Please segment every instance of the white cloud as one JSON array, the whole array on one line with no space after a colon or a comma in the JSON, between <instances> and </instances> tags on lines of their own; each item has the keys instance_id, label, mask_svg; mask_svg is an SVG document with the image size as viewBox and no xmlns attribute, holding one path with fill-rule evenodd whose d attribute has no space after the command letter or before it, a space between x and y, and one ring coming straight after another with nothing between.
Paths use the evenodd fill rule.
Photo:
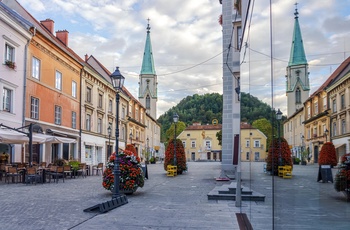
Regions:
<instances>
[{"instance_id":1,"label":"white cloud","mask_svg":"<svg viewBox=\"0 0 350 230\"><path fill-rule=\"evenodd\" d=\"M93 55L112 72L117 64L126 78L125 85L137 98L137 90L146 36L147 18L150 18L151 36L155 66L158 77L158 114L162 114L185 97L197 93L217 92L222 93L222 55L217 55L222 52L222 29L218 22L218 18L221 13L221 5L216 0L174 0L170 1L158 0L131 0L127 1L117 0L30 0L19 0L37 20L49 18L54 19L56 28L69 30L70 47L82 57L86 54ZM286 114L285 73L289 58L294 22L295 0L280 1L274 0L272 8L272 16L273 72L271 77L269 1L255 1L250 34L249 47L246 51L241 76L241 91L250 93L269 104L273 101L273 107L279 108ZM350 53L349 0L335 0L329 1L305 0L298 4L299 18L310 75L311 93L318 88L329 75ZM218 56L200 65L194 66L216 56ZM274 87L271 95L271 85Z\"/></svg>"}]
</instances>

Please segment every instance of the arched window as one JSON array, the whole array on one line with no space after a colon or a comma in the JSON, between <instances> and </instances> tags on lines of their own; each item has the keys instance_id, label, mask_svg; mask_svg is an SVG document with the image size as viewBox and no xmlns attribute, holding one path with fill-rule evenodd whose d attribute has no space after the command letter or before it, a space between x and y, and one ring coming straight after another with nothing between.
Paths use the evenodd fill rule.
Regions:
<instances>
[{"instance_id":1,"label":"arched window","mask_svg":"<svg viewBox=\"0 0 350 230\"><path fill-rule=\"evenodd\" d=\"M298 87L295 92L296 103L301 103L301 92L299 88L300 87Z\"/></svg>"},{"instance_id":2,"label":"arched window","mask_svg":"<svg viewBox=\"0 0 350 230\"><path fill-rule=\"evenodd\" d=\"M150 109L150 98L148 94L146 97L146 109Z\"/></svg>"}]
</instances>

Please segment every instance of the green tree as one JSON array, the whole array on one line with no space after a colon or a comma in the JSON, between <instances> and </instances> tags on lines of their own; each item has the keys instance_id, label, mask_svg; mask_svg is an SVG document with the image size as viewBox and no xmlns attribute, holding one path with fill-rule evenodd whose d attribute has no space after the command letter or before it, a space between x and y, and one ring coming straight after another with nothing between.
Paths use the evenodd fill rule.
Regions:
<instances>
[{"instance_id":1,"label":"green tree","mask_svg":"<svg viewBox=\"0 0 350 230\"><path fill-rule=\"evenodd\" d=\"M220 130L220 131L216 133L216 136L219 143L218 143L221 147L222 143L222 130Z\"/></svg>"},{"instance_id":2,"label":"green tree","mask_svg":"<svg viewBox=\"0 0 350 230\"><path fill-rule=\"evenodd\" d=\"M273 137L273 129L270 121L269 121L265 118L260 118L262 119L255 120L252 124L253 127L259 129L265 136L266 134L267 139L266 146L266 151L268 150L268 146L269 147Z\"/></svg>"},{"instance_id":3,"label":"green tree","mask_svg":"<svg viewBox=\"0 0 350 230\"><path fill-rule=\"evenodd\" d=\"M175 128L175 124L173 124L175 123L171 124L170 128L166 131L166 138L167 140L172 139L174 138ZM176 128L176 137L186 128L186 124L184 122L180 121L178 123L177 121Z\"/></svg>"}]
</instances>

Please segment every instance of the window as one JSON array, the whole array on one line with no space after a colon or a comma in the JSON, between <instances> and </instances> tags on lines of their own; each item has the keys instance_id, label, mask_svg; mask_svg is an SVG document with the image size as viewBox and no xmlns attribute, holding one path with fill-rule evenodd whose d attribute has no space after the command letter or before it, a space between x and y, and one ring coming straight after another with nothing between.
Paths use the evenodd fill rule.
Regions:
<instances>
[{"instance_id":1,"label":"window","mask_svg":"<svg viewBox=\"0 0 350 230\"><path fill-rule=\"evenodd\" d=\"M34 57L32 59L32 77L38 79L40 79L40 68L41 64L40 60Z\"/></svg>"},{"instance_id":2,"label":"window","mask_svg":"<svg viewBox=\"0 0 350 230\"><path fill-rule=\"evenodd\" d=\"M91 115L90 114L86 114L86 127L85 127L87 131L91 131Z\"/></svg>"},{"instance_id":3,"label":"window","mask_svg":"<svg viewBox=\"0 0 350 230\"><path fill-rule=\"evenodd\" d=\"M333 127L332 132L333 130L332 135L332 136L336 136L337 133L336 130L337 127L336 122L333 122Z\"/></svg>"},{"instance_id":4,"label":"window","mask_svg":"<svg viewBox=\"0 0 350 230\"><path fill-rule=\"evenodd\" d=\"M298 87L295 92L296 103L298 104L302 103L301 100L301 92L299 87Z\"/></svg>"},{"instance_id":5,"label":"window","mask_svg":"<svg viewBox=\"0 0 350 230\"><path fill-rule=\"evenodd\" d=\"M246 160L250 160L250 152L246 152Z\"/></svg>"},{"instance_id":6,"label":"window","mask_svg":"<svg viewBox=\"0 0 350 230\"><path fill-rule=\"evenodd\" d=\"M130 102L129 107L129 115L131 118L132 114L132 104Z\"/></svg>"},{"instance_id":7,"label":"window","mask_svg":"<svg viewBox=\"0 0 350 230\"><path fill-rule=\"evenodd\" d=\"M87 87L86 90L86 102L90 102L91 104L91 92L92 94L91 90L92 91L90 87Z\"/></svg>"},{"instance_id":8,"label":"window","mask_svg":"<svg viewBox=\"0 0 350 230\"><path fill-rule=\"evenodd\" d=\"M186 141L182 141L183 147L186 148Z\"/></svg>"},{"instance_id":9,"label":"window","mask_svg":"<svg viewBox=\"0 0 350 230\"><path fill-rule=\"evenodd\" d=\"M55 88L59 90L63 89L62 88L62 73L61 73L58 71L56 71L55 78Z\"/></svg>"},{"instance_id":10,"label":"window","mask_svg":"<svg viewBox=\"0 0 350 230\"><path fill-rule=\"evenodd\" d=\"M206 142L206 147L207 149L211 149L211 141L206 141L205 144Z\"/></svg>"},{"instance_id":11,"label":"window","mask_svg":"<svg viewBox=\"0 0 350 230\"><path fill-rule=\"evenodd\" d=\"M188 132L187 136L190 137L190 134Z\"/></svg>"},{"instance_id":12,"label":"window","mask_svg":"<svg viewBox=\"0 0 350 230\"><path fill-rule=\"evenodd\" d=\"M259 140L255 140L254 143L254 147L257 147L255 148L260 147L260 141Z\"/></svg>"},{"instance_id":13,"label":"window","mask_svg":"<svg viewBox=\"0 0 350 230\"><path fill-rule=\"evenodd\" d=\"M13 91L7 88L3 88L3 103L2 110L8 112L13 112L12 104L13 98L12 100L13 95Z\"/></svg>"},{"instance_id":14,"label":"window","mask_svg":"<svg viewBox=\"0 0 350 230\"><path fill-rule=\"evenodd\" d=\"M31 118L34 119L38 120L39 118L39 99L34 97L31 97Z\"/></svg>"},{"instance_id":15,"label":"window","mask_svg":"<svg viewBox=\"0 0 350 230\"><path fill-rule=\"evenodd\" d=\"M86 145L85 148L85 156L86 160L90 161L92 157L92 146L88 145Z\"/></svg>"},{"instance_id":16,"label":"window","mask_svg":"<svg viewBox=\"0 0 350 230\"><path fill-rule=\"evenodd\" d=\"M6 44L5 47L5 61L8 62L15 62L15 48L12 46L8 44Z\"/></svg>"},{"instance_id":17,"label":"window","mask_svg":"<svg viewBox=\"0 0 350 230\"><path fill-rule=\"evenodd\" d=\"M255 161L259 161L260 159L260 153L259 152L255 152Z\"/></svg>"},{"instance_id":18,"label":"window","mask_svg":"<svg viewBox=\"0 0 350 230\"><path fill-rule=\"evenodd\" d=\"M76 112L73 111L72 114L72 128L75 129L76 129Z\"/></svg>"},{"instance_id":19,"label":"window","mask_svg":"<svg viewBox=\"0 0 350 230\"><path fill-rule=\"evenodd\" d=\"M119 134L119 139L124 140L125 140L125 125L122 125L121 128L121 132Z\"/></svg>"},{"instance_id":20,"label":"window","mask_svg":"<svg viewBox=\"0 0 350 230\"><path fill-rule=\"evenodd\" d=\"M323 97L323 109L324 111L327 107L327 97Z\"/></svg>"},{"instance_id":21,"label":"window","mask_svg":"<svg viewBox=\"0 0 350 230\"><path fill-rule=\"evenodd\" d=\"M135 118L138 122L139 120L139 115L138 111L139 111L137 107L135 113Z\"/></svg>"},{"instance_id":22,"label":"window","mask_svg":"<svg viewBox=\"0 0 350 230\"><path fill-rule=\"evenodd\" d=\"M250 140L246 140L246 147L250 147Z\"/></svg>"},{"instance_id":23,"label":"window","mask_svg":"<svg viewBox=\"0 0 350 230\"><path fill-rule=\"evenodd\" d=\"M126 113L126 109L123 105L122 110L121 118L124 119L125 119Z\"/></svg>"},{"instance_id":24,"label":"window","mask_svg":"<svg viewBox=\"0 0 350 230\"><path fill-rule=\"evenodd\" d=\"M194 148L196 147L196 142L195 141L191 141L191 147Z\"/></svg>"},{"instance_id":25,"label":"window","mask_svg":"<svg viewBox=\"0 0 350 230\"><path fill-rule=\"evenodd\" d=\"M102 133L102 119L100 118L98 118L97 125L97 131L98 133Z\"/></svg>"},{"instance_id":26,"label":"window","mask_svg":"<svg viewBox=\"0 0 350 230\"><path fill-rule=\"evenodd\" d=\"M310 106L307 107L308 118L312 117L311 116L310 110Z\"/></svg>"},{"instance_id":27,"label":"window","mask_svg":"<svg viewBox=\"0 0 350 230\"><path fill-rule=\"evenodd\" d=\"M103 99L103 95L101 94L99 94L98 97L98 108L102 108L102 106L103 102L102 104Z\"/></svg>"},{"instance_id":28,"label":"window","mask_svg":"<svg viewBox=\"0 0 350 230\"><path fill-rule=\"evenodd\" d=\"M59 106L55 106L55 124L60 125L61 125L61 107Z\"/></svg>"},{"instance_id":29,"label":"window","mask_svg":"<svg viewBox=\"0 0 350 230\"><path fill-rule=\"evenodd\" d=\"M341 134L345 134L346 132L346 126L345 119L342 119L341 124L342 124L341 128L342 126L341 130Z\"/></svg>"},{"instance_id":30,"label":"window","mask_svg":"<svg viewBox=\"0 0 350 230\"><path fill-rule=\"evenodd\" d=\"M341 96L341 109L345 109L345 96L343 93Z\"/></svg>"},{"instance_id":31,"label":"window","mask_svg":"<svg viewBox=\"0 0 350 230\"><path fill-rule=\"evenodd\" d=\"M150 98L148 94L146 97L146 109L150 109Z\"/></svg>"},{"instance_id":32,"label":"window","mask_svg":"<svg viewBox=\"0 0 350 230\"><path fill-rule=\"evenodd\" d=\"M108 108L108 112L111 113L112 113L113 106L112 105L112 101L113 100L109 99ZM124 107L123 109L125 109ZM124 112L125 112L125 111L124 110Z\"/></svg>"},{"instance_id":33,"label":"window","mask_svg":"<svg viewBox=\"0 0 350 230\"><path fill-rule=\"evenodd\" d=\"M77 83L74 81L72 81L72 95L75 99L77 96Z\"/></svg>"},{"instance_id":34,"label":"window","mask_svg":"<svg viewBox=\"0 0 350 230\"><path fill-rule=\"evenodd\" d=\"M236 49L239 50L241 46L242 40L242 28L243 27L239 26L237 28L237 38Z\"/></svg>"},{"instance_id":35,"label":"window","mask_svg":"<svg viewBox=\"0 0 350 230\"><path fill-rule=\"evenodd\" d=\"M315 102L314 105L315 110L315 114L313 115L317 115L318 113L318 102Z\"/></svg>"},{"instance_id":36,"label":"window","mask_svg":"<svg viewBox=\"0 0 350 230\"><path fill-rule=\"evenodd\" d=\"M332 110L333 113L337 112L336 101L336 99L333 99L332 104L332 109L333 111Z\"/></svg>"}]
</instances>

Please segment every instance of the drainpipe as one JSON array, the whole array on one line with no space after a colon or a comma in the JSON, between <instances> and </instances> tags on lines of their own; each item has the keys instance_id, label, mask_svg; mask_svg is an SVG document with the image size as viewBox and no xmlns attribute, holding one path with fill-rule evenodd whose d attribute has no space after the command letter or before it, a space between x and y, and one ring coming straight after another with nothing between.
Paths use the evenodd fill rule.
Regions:
<instances>
[{"instance_id":1,"label":"drainpipe","mask_svg":"<svg viewBox=\"0 0 350 230\"><path fill-rule=\"evenodd\" d=\"M78 144L79 142L78 151L78 161L81 162L81 149L82 139L81 141L82 133L82 121L81 123L82 117L82 76L84 67L84 65L80 71L80 92L79 109L79 139Z\"/></svg>"}]
</instances>

